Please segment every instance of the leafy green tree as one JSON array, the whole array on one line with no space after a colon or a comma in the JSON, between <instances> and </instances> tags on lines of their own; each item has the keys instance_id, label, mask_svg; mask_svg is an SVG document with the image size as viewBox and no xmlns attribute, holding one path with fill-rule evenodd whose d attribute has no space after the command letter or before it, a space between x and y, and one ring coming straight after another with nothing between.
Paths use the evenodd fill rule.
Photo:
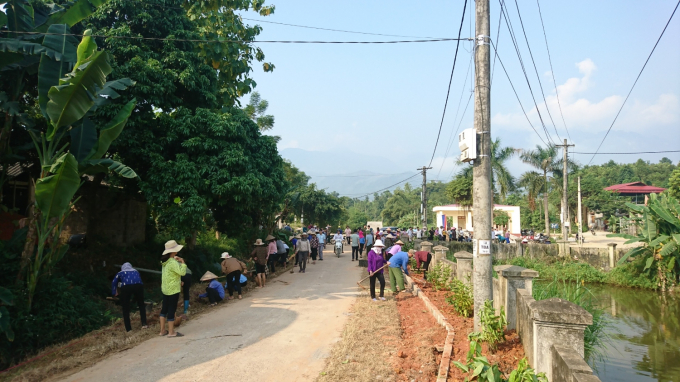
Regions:
<instances>
[{"instance_id":1,"label":"leafy green tree","mask_svg":"<svg viewBox=\"0 0 680 382\"><path fill-rule=\"evenodd\" d=\"M532 212L536 210L536 200L543 189L545 180L541 176L538 172L534 171L528 171L523 173L519 180L518 185L522 187L526 190L528 204L529 208Z\"/></svg>"},{"instance_id":2,"label":"leafy green tree","mask_svg":"<svg viewBox=\"0 0 680 382\"><path fill-rule=\"evenodd\" d=\"M631 256L635 257L640 256L645 260L644 272L651 277L650 273L654 267L657 272L657 280L662 291L670 290L677 285L679 281L678 277L680 268L680 204L676 198L663 194L659 195L651 194L648 205L638 205L627 202L626 206L631 210L634 222L638 225L640 233L636 236L625 234L611 234L607 237L621 237L629 239L626 244L641 242L642 246L631 248L619 261L620 265Z\"/></svg>"},{"instance_id":3,"label":"leafy green tree","mask_svg":"<svg viewBox=\"0 0 680 382\"><path fill-rule=\"evenodd\" d=\"M356 207L351 207L348 212L348 219L346 223L351 229L362 227L367 224L368 220L368 216L364 212L360 210Z\"/></svg>"},{"instance_id":4,"label":"leafy green tree","mask_svg":"<svg viewBox=\"0 0 680 382\"><path fill-rule=\"evenodd\" d=\"M678 167L672 173L668 182L668 187L669 185L668 191L669 195L676 199L680 199L680 167Z\"/></svg>"},{"instance_id":5,"label":"leafy green tree","mask_svg":"<svg viewBox=\"0 0 680 382\"><path fill-rule=\"evenodd\" d=\"M274 125L274 116L265 114L268 107L268 101L261 99L259 92L253 92L251 95L250 100L248 104L244 109L249 118L256 122L259 127L261 131L266 131L272 129Z\"/></svg>"},{"instance_id":6,"label":"leafy green tree","mask_svg":"<svg viewBox=\"0 0 680 382\"><path fill-rule=\"evenodd\" d=\"M464 173L459 173L454 179L447 184L446 190L446 194L449 198L462 206L472 206L472 189L473 181L471 177L467 177Z\"/></svg>"},{"instance_id":7,"label":"leafy green tree","mask_svg":"<svg viewBox=\"0 0 680 382\"><path fill-rule=\"evenodd\" d=\"M392 225L397 224L401 217L414 212L419 204L418 200L413 192L409 193L399 188L396 188L392 196L387 201L381 213L383 224L388 225Z\"/></svg>"},{"instance_id":8,"label":"leafy green tree","mask_svg":"<svg viewBox=\"0 0 680 382\"><path fill-rule=\"evenodd\" d=\"M515 186L513 177L510 173L505 164L505 162L515 155L517 151L513 148L509 147L502 147L500 138L497 138L491 142L491 158L492 184L496 185L496 190L502 201L504 201L509 192L513 190Z\"/></svg>"}]
</instances>

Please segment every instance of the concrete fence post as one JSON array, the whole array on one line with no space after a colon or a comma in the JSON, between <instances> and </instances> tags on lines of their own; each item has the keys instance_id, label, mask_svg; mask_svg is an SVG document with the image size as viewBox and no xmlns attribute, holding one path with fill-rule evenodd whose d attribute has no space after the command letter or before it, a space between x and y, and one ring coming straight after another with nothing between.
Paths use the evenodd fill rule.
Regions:
<instances>
[{"instance_id":1,"label":"concrete fence post","mask_svg":"<svg viewBox=\"0 0 680 382\"><path fill-rule=\"evenodd\" d=\"M539 276L538 272L534 270L512 265L501 265L494 268L498 274L499 286L498 302L494 301L494 306L498 312L502 306L506 315L508 329L517 329L517 289L524 289L531 295L533 291L533 279Z\"/></svg>"},{"instance_id":2,"label":"concrete fence post","mask_svg":"<svg viewBox=\"0 0 680 382\"><path fill-rule=\"evenodd\" d=\"M457 261L456 277L461 281L471 286L472 286L471 275L472 277L472 262L473 256L471 253L464 251L460 251L454 254Z\"/></svg>"},{"instance_id":3,"label":"concrete fence post","mask_svg":"<svg viewBox=\"0 0 680 382\"><path fill-rule=\"evenodd\" d=\"M572 349L582 358L584 357L584 332L586 327L592 323L592 315L583 308L566 300L557 297L531 303L531 312L533 324L533 358L535 370L539 372L545 372L550 382L554 380L552 374L553 368L552 349L553 345L566 346Z\"/></svg>"},{"instance_id":4,"label":"concrete fence post","mask_svg":"<svg viewBox=\"0 0 680 382\"><path fill-rule=\"evenodd\" d=\"M432 253L432 249L433 243L426 241L422 241L420 244L420 251L423 251Z\"/></svg>"},{"instance_id":5,"label":"concrete fence post","mask_svg":"<svg viewBox=\"0 0 680 382\"><path fill-rule=\"evenodd\" d=\"M608 243L609 267L613 269L618 261L616 247L617 247L617 243Z\"/></svg>"},{"instance_id":6,"label":"concrete fence post","mask_svg":"<svg viewBox=\"0 0 680 382\"><path fill-rule=\"evenodd\" d=\"M441 259L447 259L446 254L448 250L448 247L442 245L438 245L433 248L434 252L434 260L433 264L435 264L435 265L439 263Z\"/></svg>"}]
</instances>

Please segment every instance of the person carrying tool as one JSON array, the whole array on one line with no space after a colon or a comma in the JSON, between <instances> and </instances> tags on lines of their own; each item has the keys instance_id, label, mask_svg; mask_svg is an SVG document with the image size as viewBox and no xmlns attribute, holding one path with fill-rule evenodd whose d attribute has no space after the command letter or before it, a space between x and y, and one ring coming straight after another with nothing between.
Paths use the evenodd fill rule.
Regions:
<instances>
[{"instance_id":1,"label":"person carrying tool","mask_svg":"<svg viewBox=\"0 0 680 382\"><path fill-rule=\"evenodd\" d=\"M221 283L217 279L218 277L208 270L200 279L201 282L210 281L209 285L205 289L206 293L201 294L197 297L202 298L208 298L211 307L216 306L218 302L224 300L225 294L224 288Z\"/></svg>"},{"instance_id":2,"label":"person carrying tool","mask_svg":"<svg viewBox=\"0 0 680 382\"><path fill-rule=\"evenodd\" d=\"M256 261L256 280L259 288L263 288L265 286L266 278L266 266L268 259L268 253L269 251L267 246L261 239L257 239L254 244L254 248L250 255L252 259Z\"/></svg>"},{"instance_id":3,"label":"person carrying tool","mask_svg":"<svg viewBox=\"0 0 680 382\"><path fill-rule=\"evenodd\" d=\"M175 332L175 313L179 300L179 296L181 288L181 277L186 274L187 267L183 259L176 255L184 246L177 244L175 240L171 240L165 243L165 250L162 255L161 259L162 271L162 283L161 287L163 296L162 306L160 314L160 336L179 337L184 336L179 332ZM168 331L165 331L166 321L168 325Z\"/></svg>"},{"instance_id":4,"label":"person carrying tool","mask_svg":"<svg viewBox=\"0 0 680 382\"><path fill-rule=\"evenodd\" d=\"M384 267L387 263L382 254L382 252L384 245L381 240L377 240L367 255L367 259L368 265L367 270L370 276L369 280L370 284L370 293L373 301L377 301L375 291L376 278L380 284L380 300L385 300L384 296L385 280L382 267Z\"/></svg>"},{"instance_id":5,"label":"person carrying tool","mask_svg":"<svg viewBox=\"0 0 680 382\"><path fill-rule=\"evenodd\" d=\"M246 264L235 258L230 256L228 252L224 252L221 256L223 260L221 264L222 271L226 276L226 284L229 294L229 300L233 299L234 289L238 294L238 298L242 300L242 292L240 282L240 276L245 272L247 268Z\"/></svg>"},{"instance_id":6,"label":"person carrying tool","mask_svg":"<svg viewBox=\"0 0 680 382\"><path fill-rule=\"evenodd\" d=\"M405 252L398 252L392 256L387 264L388 264L389 275L391 284L391 290L395 295L400 291L405 293L404 281L402 273L402 269L404 274L409 275L408 268L409 258L413 255Z\"/></svg>"},{"instance_id":7,"label":"person carrying tool","mask_svg":"<svg viewBox=\"0 0 680 382\"><path fill-rule=\"evenodd\" d=\"M146 317L146 310L144 300L144 293L143 284L139 272L133 268L128 261L121 266L121 271L117 273L112 282L112 296L118 296L121 303L125 328L127 332L131 331L130 314L130 300L133 295L139 309L142 326L142 330L148 328Z\"/></svg>"}]
</instances>

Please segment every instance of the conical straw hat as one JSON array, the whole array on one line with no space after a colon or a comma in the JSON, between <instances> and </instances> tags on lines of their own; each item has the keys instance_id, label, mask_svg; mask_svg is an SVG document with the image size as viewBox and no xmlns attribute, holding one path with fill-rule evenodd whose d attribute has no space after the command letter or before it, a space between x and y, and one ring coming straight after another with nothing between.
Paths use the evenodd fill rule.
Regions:
<instances>
[{"instance_id":1,"label":"conical straw hat","mask_svg":"<svg viewBox=\"0 0 680 382\"><path fill-rule=\"evenodd\" d=\"M207 281L219 278L215 275L215 274L209 271L208 271L201 277L200 281Z\"/></svg>"}]
</instances>

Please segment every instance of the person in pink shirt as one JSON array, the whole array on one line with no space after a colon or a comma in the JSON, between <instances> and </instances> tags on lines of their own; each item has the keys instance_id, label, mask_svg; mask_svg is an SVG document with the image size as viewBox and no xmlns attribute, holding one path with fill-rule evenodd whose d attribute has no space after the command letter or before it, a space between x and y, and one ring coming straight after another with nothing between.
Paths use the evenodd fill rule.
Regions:
<instances>
[{"instance_id":1,"label":"person in pink shirt","mask_svg":"<svg viewBox=\"0 0 680 382\"><path fill-rule=\"evenodd\" d=\"M404 245L404 243L400 240L399 240L392 246L391 246L388 252L387 258L388 262L390 257L401 251L402 245Z\"/></svg>"},{"instance_id":2,"label":"person in pink shirt","mask_svg":"<svg viewBox=\"0 0 680 382\"><path fill-rule=\"evenodd\" d=\"M275 272L275 265L277 257L278 250L277 249L276 243L276 239L273 235L268 235L265 240L266 241L268 242L268 261L267 261L270 272Z\"/></svg>"}]
</instances>

